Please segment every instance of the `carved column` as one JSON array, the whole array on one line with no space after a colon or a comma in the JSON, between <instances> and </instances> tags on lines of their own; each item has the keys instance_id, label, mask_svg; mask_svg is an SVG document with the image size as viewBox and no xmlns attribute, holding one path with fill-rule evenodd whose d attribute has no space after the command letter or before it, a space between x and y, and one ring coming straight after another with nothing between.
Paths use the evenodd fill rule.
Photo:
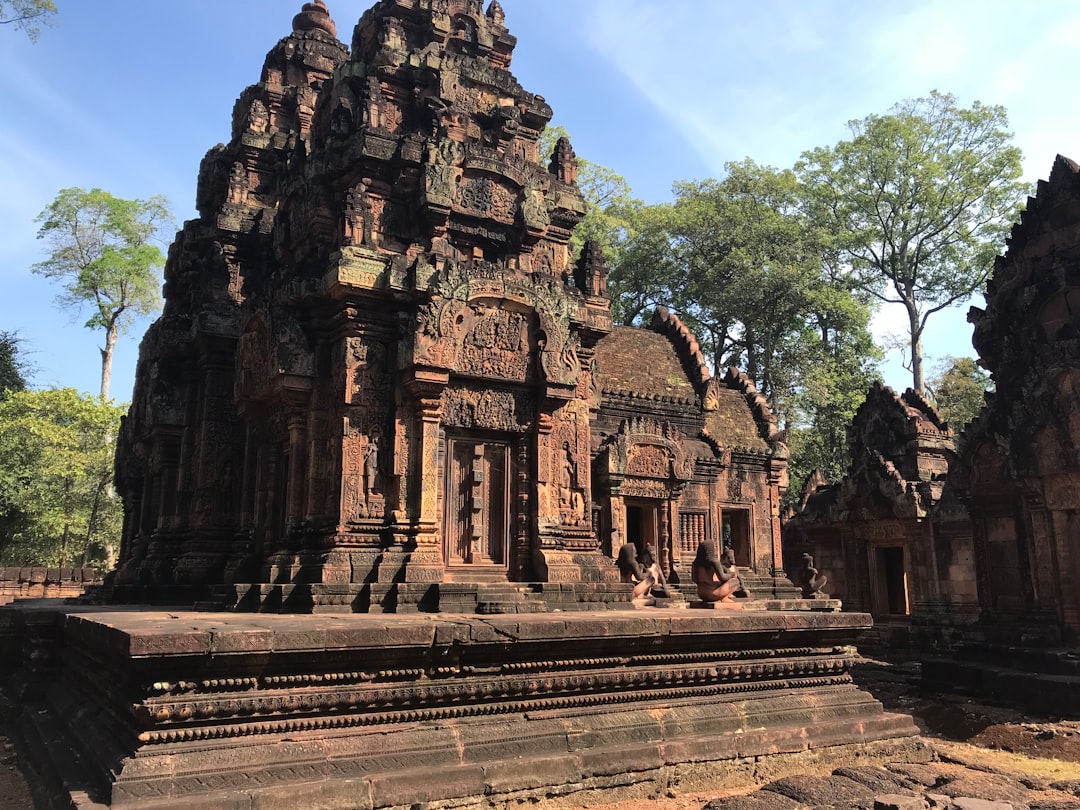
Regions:
<instances>
[{"instance_id":1,"label":"carved column","mask_svg":"<svg viewBox=\"0 0 1080 810\"><path fill-rule=\"evenodd\" d=\"M780 518L781 505L780 484L783 476L786 471L786 461L779 461L772 459L769 463L768 475L769 513L772 566L772 576L785 576L782 547L782 538Z\"/></svg>"},{"instance_id":2,"label":"carved column","mask_svg":"<svg viewBox=\"0 0 1080 810\"><path fill-rule=\"evenodd\" d=\"M419 446L415 461L415 474L410 495L413 530L416 544L409 557L405 577L405 582L440 582L443 576L444 564L439 527L438 498L439 466L439 437L442 414L442 393L448 381L448 373L415 370L406 383L407 389L413 394L417 408L417 436L413 446Z\"/></svg>"}]
</instances>

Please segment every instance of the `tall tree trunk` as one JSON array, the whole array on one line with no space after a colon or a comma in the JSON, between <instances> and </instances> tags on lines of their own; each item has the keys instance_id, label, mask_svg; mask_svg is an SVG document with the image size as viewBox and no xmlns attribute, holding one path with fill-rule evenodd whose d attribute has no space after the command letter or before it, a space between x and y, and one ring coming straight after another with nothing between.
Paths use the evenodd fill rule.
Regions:
<instances>
[{"instance_id":1,"label":"tall tree trunk","mask_svg":"<svg viewBox=\"0 0 1080 810\"><path fill-rule=\"evenodd\" d=\"M106 333L106 338L105 347L100 350L102 361L101 382L100 397L103 402L108 401L110 383L111 381L111 369L114 350L118 339L119 330L115 324L108 326Z\"/></svg>"},{"instance_id":2,"label":"tall tree trunk","mask_svg":"<svg viewBox=\"0 0 1080 810\"><path fill-rule=\"evenodd\" d=\"M919 314L913 301L909 301L906 305L909 318L909 328L913 382L913 389L920 394L925 394L925 385L923 367L922 344L921 340L923 329Z\"/></svg>"}]
</instances>

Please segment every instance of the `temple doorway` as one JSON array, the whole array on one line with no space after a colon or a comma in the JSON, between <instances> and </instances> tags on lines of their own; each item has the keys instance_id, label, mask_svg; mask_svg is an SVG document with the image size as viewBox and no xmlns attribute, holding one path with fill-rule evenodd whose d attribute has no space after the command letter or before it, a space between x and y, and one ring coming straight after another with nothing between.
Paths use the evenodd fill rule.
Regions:
<instances>
[{"instance_id":1,"label":"temple doorway","mask_svg":"<svg viewBox=\"0 0 1080 810\"><path fill-rule=\"evenodd\" d=\"M745 568L751 567L751 551L750 510L744 509L724 508L721 517L721 530L722 546L731 548L734 555L734 559L737 566Z\"/></svg>"},{"instance_id":2,"label":"temple doorway","mask_svg":"<svg viewBox=\"0 0 1080 810\"><path fill-rule=\"evenodd\" d=\"M448 565L507 565L510 527L510 510L513 502L510 490L512 477L509 473L510 445L506 442L448 439L443 537L445 544L444 554Z\"/></svg>"},{"instance_id":3,"label":"temple doorway","mask_svg":"<svg viewBox=\"0 0 1080 810\"><path fill-rule=\"evenodd\" d=\"M658 536L658 507L656 503L645 501L632 501L628 500L625 505L626 511L626 541L634 543L639 555L647 548L651 549L655 558L658 550L657 540Z\"/></svg>"},{"instance_id":4,"label":"temple doorway","mask_svg":"<svg viewBox=\"0 0 1080 810\"><path fill-rule=\"evenodd\" d=\"M901 546L878 546L872 548L874 571L875 575L872 579L873 589L872 594L873 616L904 616L910 614L905 561L905 549Z\"/></svg>"}]
</instances>

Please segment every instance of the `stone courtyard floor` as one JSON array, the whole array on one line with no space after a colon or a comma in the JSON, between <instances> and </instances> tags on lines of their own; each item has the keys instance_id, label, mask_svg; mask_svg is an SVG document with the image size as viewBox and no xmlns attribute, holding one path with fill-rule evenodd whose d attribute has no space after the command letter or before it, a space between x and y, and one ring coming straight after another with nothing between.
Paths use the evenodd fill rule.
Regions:
<instances>
[{"instance_id":1,"label":"stone courtyard floor","mask_svg":"<svg viewBox=\"0 0 1080 810\"><path fill-rule=\"evenodd\" d=\"M855 671L856 680L892 710L912 713L930 750L932 761L919 763L889 763L884 769L857 765L833 776L834 766L818 772L723 790L698 786L681 793L677 788L657 797L644 790L623 795L587 796L578 794L542 802L543 808L605 810L701 810L708 805L709 810L875 809L875 797L883 810L915 810L932 807L948 810L1061 810L1080 807L1080 721L1030 717L1009 709L985 705L960 696L922 694L915 683L917 667L865 660ZM3 726L14 707L0 703L0 806L5 810L34 810L30 792L18 768L18 755ZM881 804L881 795L896 794L892 804Z\"/></svg>"}]
</instances>

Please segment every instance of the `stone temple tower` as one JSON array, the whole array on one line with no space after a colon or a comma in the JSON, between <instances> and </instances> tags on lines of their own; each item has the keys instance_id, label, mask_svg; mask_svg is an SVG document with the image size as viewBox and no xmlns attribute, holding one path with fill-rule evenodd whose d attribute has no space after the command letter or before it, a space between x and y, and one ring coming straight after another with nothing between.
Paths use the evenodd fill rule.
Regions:
<instances>
[{"instance_id":1,"label":"stone temple tower","mask_svg":"<svg viewBox=\"0 0 1080 810\"><path fill-rule=\"evenodd\" d=\"M163 315L143 341L133 410L124 425L117 470L127 516L118 583L188 584L234 581L345 583L434 582L496 568L511 580L601 580L615 576L590 524L590 408L595 409L591 349L612 326L603 263L572 257L569 237L585 211L573 149L561 140L549 165L540 165L538 140L552 113L542 97L524 91L509 71L514 44L497 1L484 10L480 0L384 0L366 13L355 28L350 55L322 1L308 3L267 57L259 83L245 90L234 109L232 140L209 151L200 170L197 220L187 223L169 254Z\"/></svg>"},{"instance_id":2,"label":"stone temple tower","mask_svg":"<svg viewBox=\"0 0 1080 810\"><path fill-rule=\"evenodd\" d=\"M696 342L676 316L659 308L651 330L612 327L604 258L594 244L573 255L571 234L586 212L574 150L564 138L542 162L539 143L552 111L542 97L525 91L509 71L514 44L495 0L381 0L360 19L346 48L323 2L308 2L267 57L259 82L243 91L234 110L231 141L210 150L199 170L198 217L180 232L166 263L165 309L142 343L134 402L121 434L116 477L127 510L116 590L136 588L131 598L201 599L209 587L238 585L263 610L280 598L285 609L446 609L449 593L484 584L521 599L510 583L545 583L574 603L630 599L614 562L624 542L651 550L673 583L688 581L687 567L700 542L729 545L738 563L767 579L756 594L785 589L779 540L779 496L786 484L787 453L768 405L737 370L713 379Z\"/></svg>"}]
</instances>

